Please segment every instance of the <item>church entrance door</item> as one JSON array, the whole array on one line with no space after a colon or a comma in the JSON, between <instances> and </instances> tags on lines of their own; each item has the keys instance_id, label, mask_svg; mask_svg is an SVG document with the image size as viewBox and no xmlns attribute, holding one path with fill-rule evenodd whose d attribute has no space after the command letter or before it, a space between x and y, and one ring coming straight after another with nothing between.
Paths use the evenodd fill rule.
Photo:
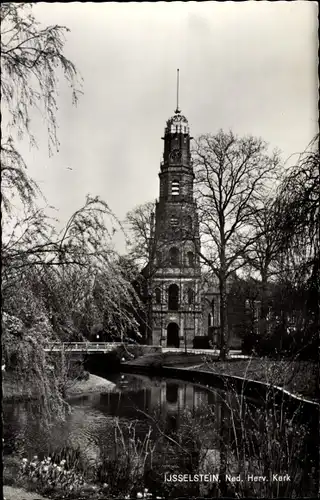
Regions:
<instances>
[{"instance_id":1,"label":"church entrance door","mask_svg":"<svg viewBox=\"0 0 320 500\"><path fill-rule=\"evenodd\" d=\"M167 347L179 347L179 326L175 323L169 323L168 327L167 328Z\"/></svg>"}]
</instances>

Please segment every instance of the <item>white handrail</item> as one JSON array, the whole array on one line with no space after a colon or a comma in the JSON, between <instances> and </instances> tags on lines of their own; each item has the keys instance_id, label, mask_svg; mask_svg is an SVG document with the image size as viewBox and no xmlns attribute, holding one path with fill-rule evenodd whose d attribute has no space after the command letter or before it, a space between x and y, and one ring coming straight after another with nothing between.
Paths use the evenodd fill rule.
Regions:
<instances>
[{"instance_id":1,"label":"white handrail","mask_svg":"<svg viewBox=\"0 0 320 500\"><path fill-rule=\"evenodd\" d=\"M53 350L57 351L62 349L67 350L81 351L86 350L86 351L109 350L122 345L132 346L137 345L141 347L153 347L158 349L160 348L162 353L177 352L181 352L197 354L208 354L215 355L219 353L219 350L215 349L195 349L190 347L186 348L184 346L180 348L174 347L164 347L157 345L152 346L143 344L128 344L124 342L91 342L87 341L85 342L49 342L47 345L46 351ZM241 350L231 350L230 353L233 357L247 357L241 354Z\"/></svg>"}]
</instances>

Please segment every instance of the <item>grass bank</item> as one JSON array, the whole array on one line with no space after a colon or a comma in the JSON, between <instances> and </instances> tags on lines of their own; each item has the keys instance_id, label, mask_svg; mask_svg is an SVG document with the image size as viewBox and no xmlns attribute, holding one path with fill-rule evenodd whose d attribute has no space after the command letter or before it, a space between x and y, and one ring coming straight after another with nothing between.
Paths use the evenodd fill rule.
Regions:
<instances>
[{"instance_id":1,"label":"grass bank","mask_svg":"<svg viewBox=\"0 0 320 500\"><path fill-rule=\"evenodd\" d=\"M232 359L225 361L218 361L217 356L198 355L182 353L155 353L149 355L143 356L126 363L127 366L132 366L141 367L145 370L158 370L165 366L184 368L190 367L197 369L214 373L218 375L224 375L235 376L281 387L286 390L296 395L311 399L314 399L316 392L316 382L317 378L316 373L317 368L315 363L306 361L276 360L265 358L237 359Z\"/></svg>"},{"instance_id":2,"label":"grass bank","mask_svg":"<svg viewBox=\"0 0 320 500\"><path fill-rule=\"evenodd\" d=\"M286 390L296 395L313 399L316 394L316 364L311 362L303 361L272 360L267 358L253 358L249 360L231 360L226 362L218 361L206 361L198 366L199 369L217 374L223 374L235 376L281 387Z\"/></svg>"},{"instance_id":3,"label":"grass bank","mask_svg":"<svg viewBox=\"0 0 320 500\"><path fill-rule=\"evenodd\" d=\"M67 396L79 394L98 393L109 392L116 387L114 383L108 380L98 376L89 373L89 378L86 380L78 380L74 382L70 382L70 386L67 389Z\"/></svg>"}]
</instances>

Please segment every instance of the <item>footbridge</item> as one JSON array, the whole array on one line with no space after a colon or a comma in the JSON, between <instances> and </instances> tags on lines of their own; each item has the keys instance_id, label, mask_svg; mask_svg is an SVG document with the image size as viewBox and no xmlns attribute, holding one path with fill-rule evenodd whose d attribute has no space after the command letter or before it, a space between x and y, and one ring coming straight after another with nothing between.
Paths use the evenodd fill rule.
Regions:
<instances>
[{"instance_id":1,"label":"footbridge","mask_svg":"<svg viewBox=\"0 0 320 500\"><path fill-rule=\"evenodd\" d=\"M220 351L213 349L198 349L182 347L181 348L173 347L152 346L148 345L136 344L121 342L69 342L65 343L55 342L49 343L45 349L46 352L62 352L60 351L79 353L107 353L121 346L128 348L136 346L149 348L152 347L156 348L158 352L167 353L169 352L176 353L180 352L196 354L205 354L218 355ZM242 355L240 350L230 350L228 354L235 358L248 357Z\"/></svg>"},{"instance_id":2,"label":"footbridge","mask_svg":"<svg viewBox=\"0 0 320 500\"><path fill-rule=\"evenodd\" d=\"M96 353L100 352L104 353L109 352L115 349L120 346L127 345L131 345L133 344L128 344L113 342L67 342L63 343L57 342L51 342L53 343L48 343L46 349L45 347L45 352L58 352L63 351L67 352L84 353Z\"/></svg>"}]
</instances>

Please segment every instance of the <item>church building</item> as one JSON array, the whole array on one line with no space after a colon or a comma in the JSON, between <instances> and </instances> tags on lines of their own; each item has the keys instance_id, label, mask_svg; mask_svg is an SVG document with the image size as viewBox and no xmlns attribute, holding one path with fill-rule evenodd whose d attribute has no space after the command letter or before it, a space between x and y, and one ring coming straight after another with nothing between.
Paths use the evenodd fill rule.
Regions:
<instances>
[{"instance_id":1,"label":"church building","mask_svg":"<svg viewBox=\"0 0 320 500\"><path fill-rule=\"evenodd\" d=\"M156 345L182 347L192 347L194 338L208 334L208 327L212 327L217 320L217 315L212 315L211 308L211 299L208 312L204 320L203 313L204 303L201 287L201 275L199 255L200 244L199 225L193 187L194 177L190 149L190 131L188 121L177 106L173 116L167 120L163 139L164 143L163 159L161 163L159 176L160 186L159 198L156 203L155 213L153 218L150 242L150 258L148 270L151 287L151 337L148 342Z\"/></svg>"},{"instance_id":2,"label":"church building","mask_svg":"<svg viewBox=\"0 0 320 500\"><path fill-rule=\"evenodd\" d=\"M201 276L200 257L200 241L199 224L196 202L194 198L194 176L190 147L191 136L188 121L179 108L177 91L177 107L172 117L167 120L163 138L164 143L163 158L160 165L159 180L159 196L155 206L155 212L152 216L149 246L149 262L143 273L148 281L148 290L145 296L148 303L148 333L145 338L149 344L170 347L191 348L195 346L195 338L198 345L211 342L211 346L220 346L220 312L219 291L214 283L204 283ZM239 348L241 341L235 333L234 320L231 320L229 329L233 347Z\"/></svg>"},{"instance_id":3,"label":"church building","mask_svg":"<svg viewBox=\"0 0 320 500\"><path fill-rule=\"evenodd\" d=\"M194 175L191 161L190 146L190 133L188 121L177 107L173 116L167 121L164 136L164 151L159 173L160 187L159 199L156 203L154 226L152 232L150 244L150 253L152 264L149 269L152 286L152 343L164 346L192 346L193 338L200 334L202 315L200 282L201 278L200 264L196 246L200 246L199 226L195 202L193 196L193 185Z\"/></svg>"}]
</instances>

